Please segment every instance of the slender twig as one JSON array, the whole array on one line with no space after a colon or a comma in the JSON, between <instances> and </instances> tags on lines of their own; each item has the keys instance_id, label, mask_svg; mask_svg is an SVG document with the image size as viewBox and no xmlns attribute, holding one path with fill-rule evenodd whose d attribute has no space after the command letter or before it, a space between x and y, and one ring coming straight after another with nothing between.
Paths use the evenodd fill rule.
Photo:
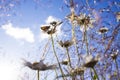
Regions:
<instances>
[{"instance_id":1,"label":"slender twig","mask_svg":"<svg viewBox=\"0 0 120 80\"><path fill-rule=\"evenodd\" d=\"M56 57L60 70L62 75L63 75L62 79L63 77L63 80L65 80L63 70L62 69L58 58L54 47L54 42L52 34L51 35L52 45L54 53L54 56Z\"/></svg>"},{"instance_id":2,"label":"slender twig","mask_svg":"<svg viewBox=\"0 0 120 80\"><path fill-rule=\"evenodd\" d=\"M106 54L108 50L109 50L111 46L113 41L118 34L118 32L120 29L120 22L115 28L112 33L112 37L108 42L108 44L104 53L105 54Z\"/></svg>"}]
</instances>

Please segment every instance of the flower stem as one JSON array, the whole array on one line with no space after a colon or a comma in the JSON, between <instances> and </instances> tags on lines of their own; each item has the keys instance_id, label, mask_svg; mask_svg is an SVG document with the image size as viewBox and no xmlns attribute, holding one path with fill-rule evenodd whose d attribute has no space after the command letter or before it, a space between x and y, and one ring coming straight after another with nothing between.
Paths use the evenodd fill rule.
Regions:
<instances>
[{"instance_id":1,"label":"flower stem","mask_svg":"<svg viewBox=\"0 0 120 80\"><path fill-rule=\"evenodd\" d=\"M67 53L66 53L68 57L69 63L70 68L72 68L71 61L68 48L66 48Z\"/></svg>"},{"instance_id":2,"label":"flower stem","mask_svg":"<svg viewBox=\"0 0 120 80\"><path fill-rule=\"evenodd\" d=\"M76 65L79 65L80 59L79 53L76 41L75 33L74 29L75 30L74 28L76 27L73 25L73 21L72 23L72 39L74 43L76 50L76 51L78 58L78 64Z\"/></svg>"},{"instance_id":3,"label":"flower stem","mask_svg":"<svg viewBox=\"0 0 120 80\"><path fill-rule=\"evenodd\" d=\"M37 74L38 80L40 80L39 71L40 70L37 70Z\"/></svg>"},{"instance_id":4,"label":"flower stem","mask_svg":"<svg viewBox=\"0 0 120 80\"><path fill-rule=\"evenodd\" d=\"M116 68L118 75L118 80L120 80L119 77L119 70L118 65L116 59L115 60Z\"/></svg>"},{"instance_id":5,"label":"flower stem","mask_svg":"<svg viewBox=\"0 0 120 80\"><path fill-rule=\"evenodd\" d=\"M89 56L89 54L88 43L87 34L86 27L88 26L85 26L84 37L85 42L86 46L86 51Z\"/></svg>"},{"instance_id":6,"label":"flower stem","mask_svg":"<svg viewBox=\"0 0 120 80\"><path fill-rule=\"evenodd\" d=\"M98 80L99 80L99 78L96 71L94 67L92 68L97 79Z\"/></svg>"},{"instance_id":7,"label":"flower stem","mask_svg":"<svg viewBox=\"0 0 120 80\"><path fill-rule=\"evenodd\" d=\"M60 70L63 77L62 76L63 80L65 80L63 70L62 69L58 58L54 47L54 42L52 34L51 35L52 45L54 53L55 58L56 57Z\"/></svg>"}]
</instances>

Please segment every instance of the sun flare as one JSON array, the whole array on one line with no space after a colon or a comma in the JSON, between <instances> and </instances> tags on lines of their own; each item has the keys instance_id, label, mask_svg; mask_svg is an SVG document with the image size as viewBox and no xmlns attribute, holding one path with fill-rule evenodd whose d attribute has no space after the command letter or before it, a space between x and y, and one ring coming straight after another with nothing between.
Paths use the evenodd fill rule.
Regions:
<instances>
[{"instance_id":1,"label":"sun flare","mask_svg":"<svg viewBox=\"0 0 120 80\"><path fill-rule=\"evenodd\" d=\"M14 65L10 64L7 64L3 63L5 64L0 64L0 80L17 80L18 75L18 71L16 69Z\"/></svg>"}]
</instances>

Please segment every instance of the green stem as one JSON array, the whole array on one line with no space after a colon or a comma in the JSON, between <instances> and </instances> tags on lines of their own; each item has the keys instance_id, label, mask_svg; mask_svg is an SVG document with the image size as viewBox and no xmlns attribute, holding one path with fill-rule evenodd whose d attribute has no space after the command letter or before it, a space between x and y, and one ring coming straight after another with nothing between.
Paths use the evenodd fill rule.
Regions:
<instances>
[{"instance_id":1,"label":"green stem","mask_svg":"<svg viewBox=\"0 0 120 80\"><path fill-rule=\"evenodd\" d=\"M38 80L40 80L39 71L40 70L37 70L37 74Z\"/></svg>"},{"instance_id":2,"label":"green stem","mask_svg":"<svg viewBox=\"0 0 120 80\"><path fill-rule=\"evenodd\" d=\"M58 58L54 47L54 41L52 35L51 33L51 35L52 45L54 53L55 58L56 57L60 70L63 77L62 76L63 80L65 80L63 70L62 69Z\"/></svg>"},{"instance_id":3,"label":"green stem","mask_svg":"<svg viewBox=\"0 0 120 80\"><path fill-rule=\"evenodd\" d=\"M119 70L118 65L116 59L115 60L116 68L118 75L118 80L120 80L119 77Z\"/></svg>"},{"instance_id":4,"label":"green stem","mask_svg":"<svg viewBox=\"0 0 120 80\"><path fill-rule=\"evenodd\" d=\"M97 78L97 80L99 80L99 78L95 69L94 68L93 66L92 70L93 68L94 73Z\"/></svg>"},{"instance_id":5,"label":"green stem","mask_svg":"<svg viewBox=\"0 0 120 80\"><path fill-rule=\"evenodd\" d=\"M71 61L68 48L66 48L67 53L66 53L68 57L69 63L70 68L72 68L71 63Z\"/></svg>"},{"instance_id":6,"label":"green stem","mask_svg":"<svg viewBox=\"0 0 120 80\"><path fill-rule=\"evenodd\" d=\"M89 54L88 43L87 34L86 27L88 26L85 26L84 37L84 38L86 45L86 51L89 56Z\"/></svg>"}]
</instances>

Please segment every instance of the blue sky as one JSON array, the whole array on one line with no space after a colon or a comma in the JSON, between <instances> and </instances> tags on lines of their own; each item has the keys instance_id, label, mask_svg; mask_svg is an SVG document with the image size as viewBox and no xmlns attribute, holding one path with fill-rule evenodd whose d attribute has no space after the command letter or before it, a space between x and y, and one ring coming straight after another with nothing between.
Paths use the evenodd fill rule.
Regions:
<instances>
[{"instance_id":1,"label":"blue sky","mask_svg":"<svg viewBox=\"0 0 120 80\"><path fill-rule=\"evenodd\" d=\"M29 61L39 61L40 58L44 48L43 45L45 45L48 40L48 36L43 34L42 33L40 30L40 26L48 23L49 21L54 20L63 20L65 16L69 14L70 12L69 8L65 6L64 1L62 0L38 0L39 2L37 3L33 1L38 1L36 0L25 0L25 2L23 1L18 5L14 5L14 7L9 11L7 12L11 15L7 16L2 16L1 19L2 20L6 19L4 20L6 21L1 22L0 33L0 64L1 66L3 61L5 64L3 65L10 64L14 64L11 66L15 66L15 71L17 67L18 69L18 71L22 77L21 73L23 72L24 74L26 71L23 70L27 69L28 71L29 72L33 72L26 68L22 70L21 71L22 65L22 58L26 59ZM96 7L96 11L97 9L98 8L105 7L107 3L103 2L103 4L99 6L95 6L99 4L98 3L94 6L93 7ZM81 5L85 5L85 4L84 0L81 0L81 3L79 0L75 0L76 3L80 3L78 5L79 8L80 6ZM61 25L58 31L60 33L59 37L64 36L65 36L61 30ZM118 12L116 11L120 11L119 7L115 7L113 6L112 10ZM112 14L111 19L111 21L115 21L117 19L113 19L114 16ZM68 26L70 24L66 24L66 22L64 26ZM50 57L49 57L47 62L52 58ZM83 10L82 12L88 12L84 10ZM117 2L119 2L119 0L115 0ZM90 5L91 7L93 6L91 5ZM117 22L113 23L116 24L116 23ZM30 79L33 80L33 78ZM63 25L62 27L64 28ZM17 79L12 79L15 80ZM107 14L106 12L105 14ZM51 51L50 53L52 53Z\"/></svg>"},{"instance_id":2,"label":"blue sky","mask_svg":"<svg viewBox=\"0 0 120 80\"><path fill-rule=\"evenodd\" d=\"M30 70L31 73L33 71L28 68L26 68L22 70L20 69L23 67L22 60L23 58L27 60L32 62L33 61L39 61L42 54L44 48L43 48L46 43L45 41L44 43L44 38L47 42L48 39L46 38L49 36L44 35L42 35L40 30L40 26L45 24L49 22L52 19L62 19L65 15L60 9L60 8L63 4L63 1L55 1L49 2L49 0L45 1L40 1L40 3L37 3L32 0L26 0L24 3L24 1L22 2L18 5L13 5L16 7L13 7L9 12L8 10L9 16L6 16L8 17L2 16L2 17L4 21L4 17L7 20L2 23L1 21L0 35L1 39L0 44L0 59L1 65L8 66L10 65L8 64L12 64L11 68L13 66L18 69L13 69L13 71L18 71L17 73L19 77L17 78L23 77L24 73L28 70L28 75ZM17 80L15 79L13 79L9 78L9 79L13 80ZM33 77L30 79L33 80ZM4 63L4 64L1 63L5 62ZM33 72L34 74L36 73L34 72ZM66 12L65 10L64 12ZM47 36L45 37L43 36ZM11 72L10 74L12 74ZM4 80L6 80L5 78Z\"/></svg>"}]
</instances>

